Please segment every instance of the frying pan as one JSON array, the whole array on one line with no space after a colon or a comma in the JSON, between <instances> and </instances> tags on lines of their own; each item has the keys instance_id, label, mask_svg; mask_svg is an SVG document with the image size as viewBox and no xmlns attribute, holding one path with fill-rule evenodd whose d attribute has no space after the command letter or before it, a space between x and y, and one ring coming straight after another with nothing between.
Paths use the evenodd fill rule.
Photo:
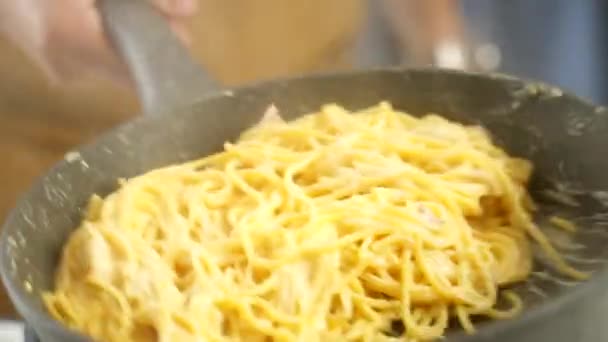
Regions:
<instances>
[{"instance_id":1,"label":"frying pan","mask_svg":"<svg viewBox=\"0 0 608 342\"><path fill-rule=\"evenodd\" d=\"M448 341L589 342L608 341L608 324L604 323L608 310L608 207L608 160L601 148L608 146L608 110L594 106L555 87L503 75L470 73L432 69L380 69L273 81L231 90L219 90L176 42L160 17L141 1L105 0L100 3L107 29L117 49L129 65L146 114L111 131L90 144L71 151L26 193L7 219L0 240L0 262L2 279L16 308L42 341L53 342L87 341L86 337L67 330L47 314L40 299L40 292L52 288L54 272L62 246L70 232L78 225L89 196L94 193L107 194L115 188L117 178L134 176L153 168L200 157L220 150L225 141L232 140L258 120L268 105L274 103L286 118L291 119L333 101L352 109L366 107L383 100L390 101L395 107L417 115L434 112L467 124L481 124L489 129L496 141L512 154L531 159L536 167L531 191L541 207L537 219L570 262L579 269L593 271L593 277L588 281L576 283L553 272L540 255L531 280L514 288L525 298L526 311L519 317L511 320L478 322L476 335L466 335L457 328L450 329L445 337ZM556 213L574 221L582 228L575 236L554 231L545 223L546 217Z\"/></svg>"}]
</instances>

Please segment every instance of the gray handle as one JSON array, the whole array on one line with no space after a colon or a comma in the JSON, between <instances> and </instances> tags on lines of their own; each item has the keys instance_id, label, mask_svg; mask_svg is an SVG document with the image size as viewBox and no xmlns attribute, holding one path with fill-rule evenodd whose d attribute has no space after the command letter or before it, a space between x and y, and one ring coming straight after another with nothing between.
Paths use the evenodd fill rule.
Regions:
<instances>
[{"instance_id":1,"label":"gray handle","mask_svg":"<svg viewBox=\"0 0 608 342\"><path fill-rule=\"evenodd\" d=\"M189 105L201 98L204 94L217 89L216 85L209 76L199 65L194 62L186 48L182 46L160 14L145 0L103 0L97 2L106 31L113 45L127 64L132 75L145 114L158 114L169 113L177 108Z\"/></svg>"}]
</instances>

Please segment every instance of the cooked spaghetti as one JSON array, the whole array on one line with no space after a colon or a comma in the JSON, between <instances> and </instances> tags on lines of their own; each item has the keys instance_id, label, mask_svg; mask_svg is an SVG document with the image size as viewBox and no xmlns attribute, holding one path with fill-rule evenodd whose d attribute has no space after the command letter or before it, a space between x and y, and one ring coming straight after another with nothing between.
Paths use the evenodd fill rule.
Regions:
<instances>
[{"instance_id":1,"label":"cooked spaghetti","mask_svg":"<svg viewBox=\"0 0 608 342\"><path fill-rule=\"evenodd\" d=\"M444 336L449 320L456 320L467 332L474 332L473 317L505 318L515 316L523 307L519 297L503 287L527 279L532 267L531 242L536 242L561 272L580 279L585 275L567 265L530 218L534 205L525 187L532 169L530 162L511 157L494 145L483 128L457 124L433 114L418 118L394 110L386 103L353 114L336 105L325 105L321 111L286 123L271 109L260 124L245 132L236 143L226 143L223 152L183 164L158 169L122 182L119 189L104 199L93 196L84 220L65 245L52 292L43 295L50 314L68 326L101 341L388 341L392 340L425 341ZM396 338L390 327L402 323L404 336Z\"/></svg>"}]
</instances>

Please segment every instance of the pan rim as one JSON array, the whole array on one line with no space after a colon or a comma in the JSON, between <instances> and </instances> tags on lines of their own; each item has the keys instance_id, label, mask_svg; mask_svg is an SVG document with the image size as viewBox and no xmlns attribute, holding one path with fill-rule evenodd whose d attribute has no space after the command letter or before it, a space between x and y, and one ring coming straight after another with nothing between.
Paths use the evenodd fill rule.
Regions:
<instances>
[{"instance_id":1,"label":"pan rim","mask_svg":"<svg viewBox=\"0 0 608 342\"><path fill-rule=\"evenodd\" d=\"M206 93L193 103L154 117L140 115L104 132L92 140L76 146L70 150L81 153L96 150L100 143L109 139L122 130L127 130L144 122L153 122L161 119L166 115L178 116L182 114L184 109L202 105L206 101L227 96L238 97L239 92L308 80L321 80L355 77L370 73L402 75L409 73L445 73L460 77L470 77L488 80L514 82L524 86L529 84L544 85L562 91L563 95L592 108L598 109L602 108L579 96L552 84L502 73L475 72L431 67L410 67L396 66L332 72L314 73L296 77L287 77L261 81L225 90L219 90ZM501 335L508 331L529 328L535 323L567 308L585 296L595 294L602 290L602 285L608 283L608 265L603 265L589 280L579 283L571 289L546 302L526 310L520 315L512 319L504 320L492 320L486 323L473 335L469 335L460 330L446 337L449 342L474 342ZM43 309L29 304L29 294L13 280L8 270L10 266L10 258L4 248L0 251L0 276L12 303L25 320L25 324L33 328L41 327L55 334L87 340L86 336L67 327L55 319ZM4 222L0 236L0 246L8 246L9 231L18 231L17 220L18 209L28 202L38 188L42 188L44 179L67 165L67 161L63 158L41 174L18 199ZM25 317L29 318L37 324L31 324Z\"/></svg>"}]
</instances>

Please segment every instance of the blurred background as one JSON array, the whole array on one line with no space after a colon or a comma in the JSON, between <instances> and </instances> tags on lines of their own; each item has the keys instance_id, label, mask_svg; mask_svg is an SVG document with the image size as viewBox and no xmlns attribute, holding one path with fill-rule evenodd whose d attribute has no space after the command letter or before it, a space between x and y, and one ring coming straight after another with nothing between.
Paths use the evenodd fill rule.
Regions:
<instances>
[{"instance_id":1,"label":"blurred background","mask_svg":"<svg viewBox=\"0 0 608 342\"><path fill-rule=\"evenodd\" d=\"M200 13L190 24L194 35L192 53L223 85L233 86L253 81L306 73L390 65L420 66L430 65L471 70L504 72L557 84L599 104L608 102L608 1L596 0L326 0L289 1L279 0L201 0ZM65 86L50 86L42 75L21 52L0 37L0 156L4 161L0 171L0 221L4 219L20 194L42 173L74 146L90 140L98 134L131 118L139 111L133 93L103 81L92 79ZM0 317L15 317L14 311L0 290Z\"/></svg>"}]
</instances>

